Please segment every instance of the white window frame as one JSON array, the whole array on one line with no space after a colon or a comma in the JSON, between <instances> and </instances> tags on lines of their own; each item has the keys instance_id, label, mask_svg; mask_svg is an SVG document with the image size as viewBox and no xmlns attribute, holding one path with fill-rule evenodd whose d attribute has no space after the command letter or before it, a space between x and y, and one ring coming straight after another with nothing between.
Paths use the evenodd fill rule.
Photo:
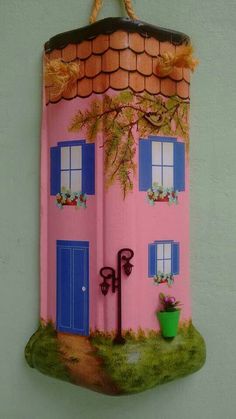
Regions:
<instances>
[{"instance_id":1,"label":"white window frame","mask_svg":"<svg viewBox=\"0 0 236 419\"><path fill-rule=\"evenodd\" d=\"M71 192L78 192L78 193L82 191L83 164L82 161L82 145L75 144L77 145L66 145L61 146L61 165L60 169L61 185L61 190L64 189L68 190ZM81 173L80 174L80 187L77 188L73 187L73 174L77 172ZM73 164L73 152L77 149L81 150L80 151L78 166L74 165ZM67 148L69 153L68 158L68 164L64 165L67 167L63 167L62 162L63 156L62 158L62 153L64 153ZM67 182L67 186L63 185L62 176L65 172L69 174L69 182Z\"/></svg>"},{"instance_id":2,"label":"white window frame","mask_svg":"<svg viewBox=\"0 0 236 419\"><path fill-rule=\"evenodd\" d=\"M152 185L153 183L157 183L160 185L165 188L174 188L174 146L173 142L157 141L152 141ZM172 171L172 180L170 184L166 183L164 178L165 178L168 171L168 168L173 170ZM172 147L172 153L171 160L169 157L169 163L168 160L168 147ZM155 171L159 171L160 173L160 179L156 180L154 175ZM159 152L159 156L155 154L156 152L157 147L159 147L160 151Z\"/></svg>"},{"instance_id":3,"label":"white window frame","mask_svg":"<svg viewBox=\"0 0 236 419\"><path fill-rule=\"evenodd\" d=\"M161 243L156 243L156 267L157 265L156 271L165 274L171 274L172 272L172 243L170 242L165 242ZM170 269L166 270L165 266L169 265ZM160 269L160 265L162 265L162 269Z\"/></svg>"}]
</instances>

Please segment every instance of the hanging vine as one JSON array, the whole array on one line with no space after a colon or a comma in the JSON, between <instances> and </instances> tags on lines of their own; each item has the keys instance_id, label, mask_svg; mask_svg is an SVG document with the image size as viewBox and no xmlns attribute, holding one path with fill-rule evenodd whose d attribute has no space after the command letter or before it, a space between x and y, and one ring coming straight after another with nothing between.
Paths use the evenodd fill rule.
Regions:
<instances>
[{"instance_id":1,"label":"hanging vine","mask_svg":"<svg viewBox=\"0 0 236 419\"><path fill-rule=\"evenodd\" d=\"M128 192L133 189L133 177L136 171L136 165L134 159L136 150L135 133L138 132L138 137L146 137L150 135L159 134L173 136L179 136L185 141L187 152L189 144L188 119L189 102L182 100L176 96L166 99L160 96L154 96L147 94L135 94L130 91L124 91L113 97L106 95L101 99L95 99L87 110L83 111L79 110L74 117L69 127L69 131L76 132L86 128L86 134L88 142L94 142L98 133L102 132L104 140L103 145L105 153L105 158L104 167L106 178L106 187L111 186L114 182L118 180L121 186L124 198Z\"/></svg>"}]
</instances>

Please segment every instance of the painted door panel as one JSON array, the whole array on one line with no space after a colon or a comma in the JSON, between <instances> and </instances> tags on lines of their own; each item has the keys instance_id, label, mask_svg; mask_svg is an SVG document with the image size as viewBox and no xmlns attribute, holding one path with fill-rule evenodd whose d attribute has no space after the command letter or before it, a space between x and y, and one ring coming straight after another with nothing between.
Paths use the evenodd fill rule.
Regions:
<instances>
[{"instance_id":1,"label":"painted door panel","mask_svg":"<svg viewBox=\"0 0 236 419\"><path fill-rule=\"evenodd\" d=\"M66 241L57 241L57 330L59 331L84 335L89 335L89 246L88 242Z\"/></svg>"}]
</instances>

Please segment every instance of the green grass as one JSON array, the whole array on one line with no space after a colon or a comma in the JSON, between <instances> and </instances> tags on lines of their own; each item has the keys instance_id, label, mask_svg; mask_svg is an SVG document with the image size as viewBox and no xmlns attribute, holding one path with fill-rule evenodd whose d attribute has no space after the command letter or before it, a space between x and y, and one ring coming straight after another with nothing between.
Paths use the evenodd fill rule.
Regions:
<instances>
[{"instance_id":1,"label":"green grass","mask_svg":"<svg viewBox=\"0 0 236 419\"><path fill-rule=\"evenodd\" d=\"M117 394L130 394L140 392L146 390L155 386L187 375L193 373L201 368L205 361L206 353L205 344L203 339L191 323L180 328L177 337L171 340L166 340L159 334L152 330L147 336L141 329L136 335L131 331L125 333L126 341L125 345L114 345L112 341L114 336L99 332L95 333L90 336L90 343L96 350L96 355L103 361L102 365L107 375L117 389ZM71 381L66 365L70 362L72 364L80 361L76 358L72 357L65 358L65 354L61 351L60 344L57 338L57 333L54 328L52 322L45 325L40 325L37 331L30 339L25 349L25 357L30 367L35 368L44 374L67 381Z\"/></svg>"},{"instance_id":2,"label":"green grass","mask_svg":"<svg viewBox=\"0 0 236 419\"><path fill-rule=\"evenodd\" d=\"M30 339L26 346L25 351L25 357L30 367L38 369L41 373L60 379L67 381L70 381L68 373L66 367L63 362L63 354L60 349L59 343L57 339L57 335L52 323L49 323L45 325L40 325L38 329Z\"/></svg>"},{"instance_id":3,"label":"green grass","mask_svg":"<svg viewBox=\"0 0 236 419\"><path fill-rule=\"evenodd\" d=\"M128 333L126 336L126 345L113 345L111 337L98 333L91 337L91 344L96 347L98 354L104 362L104 367L107 373L120 390L121 394L129 394L143 391L147 389L163 383L168 382L195 372L201 368L205 361L206 355L206 350L204 340L191 323L187 326L182 326L179 330L178 336L172 340L165 340L158 334L154 332L145 337L141 334L137 337Z\"/></svg>"}]
</instances>

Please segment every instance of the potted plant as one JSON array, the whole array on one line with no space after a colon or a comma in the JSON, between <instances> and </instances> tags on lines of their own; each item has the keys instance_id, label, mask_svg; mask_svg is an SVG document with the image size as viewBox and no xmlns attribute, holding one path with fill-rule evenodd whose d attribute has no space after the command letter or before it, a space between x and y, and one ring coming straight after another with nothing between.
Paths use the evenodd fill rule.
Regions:
<instances>
[{"instance_id":1,"label":"potted plant","mask_svg":"<svg viewBox=\"0 0 236 419\"><path fill-rule=\"evenodd\" d=\"M166 296L162 293L159 294L160 301L162 305L162 310L157 312L157 317L159 321L161 327L162 335L165 338L172 338L176 336L177 335L179 319L180 317L180 310L178 307L180 306L180 302L176 301L175 297L171 296Z\"/></svg>"}]
</instances>

